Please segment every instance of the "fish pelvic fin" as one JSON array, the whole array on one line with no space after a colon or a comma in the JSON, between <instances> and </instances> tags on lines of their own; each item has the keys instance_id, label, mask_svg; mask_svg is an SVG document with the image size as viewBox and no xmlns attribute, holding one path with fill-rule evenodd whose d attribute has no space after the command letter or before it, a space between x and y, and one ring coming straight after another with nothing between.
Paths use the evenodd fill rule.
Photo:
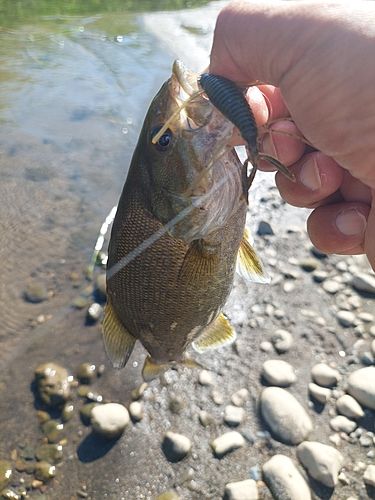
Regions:
<instances>
[{"instance_id":1,"label":"fish pelvic fin","mask_svg":"<svg viewBox=\"0 0 375 500\"><path fill-rule=\"evenodd\" d=\"M247 228L245 228L243 236L237 256L236 270L239 275L247 281L261 283L269 283L270 279L264 271L262 264L250 242L250 234Z\"/></svg>"},{"instance_id":2,"label":"fish pelvic fin","mask_svg":"<svg viewBox=\"0 0 375 500\"><path fill-rule=\"evenodd\" d=\"M121 323L109 299L105 307L104 316L102 327L103 338L106 352L114 367L117 368L123 368L126 364L133 350L136 340Z\"/></svg>"},{"instance_id":3,"label":"fish pelvic fin","mask_svg":"<svg viewBox=\"0 0 375 500\"><path fill-rule=\"evenodd\" d=\"M179 273L180 278L187 277L190 282L199 282L203 279L206 279L214 275L217 271L220 262L218 254L214 251L208 251L205 247L203 240L196 240L191 243L186 254Z\"/></svg>"},{"instance_id":4,"label":"fish pelvic fin","mask_svg":"<svg viewBox=\"0 0 375 500\"><path fill-rule=\"evenodd\" d=\"M202 369L203 367L202 365L193 359L189 358L186 358L179 362L163 363L159 364L154 361L151 356L147 356L145 360L144 365L142 371L142 375L145 382L149 382L152 380L157 378L169 369L177 365L180 365L190 369L193 368L198 368Z\"/></svg>"},{"instance_id":5,"label":"fish pelvic fin","mask_svg":"<svg viewBox=\"0 0 375 500\"><path fill-rule=\"evenodd\" d=\"M194 350L200 353L210 349L215 349L219 347L233 343L236 338L236 332L225 315L222 312L203 332L199 338L192 343Z\"/></svg>"}]
</instances>

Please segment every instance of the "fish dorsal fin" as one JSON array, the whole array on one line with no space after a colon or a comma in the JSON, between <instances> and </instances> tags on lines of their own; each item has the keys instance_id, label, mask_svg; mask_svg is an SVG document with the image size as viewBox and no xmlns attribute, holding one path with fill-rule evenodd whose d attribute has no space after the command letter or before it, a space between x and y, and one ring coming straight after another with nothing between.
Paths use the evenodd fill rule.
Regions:
<instances>
[{"instance_id":1,"label":"fish dorsal fin","mask_svg":"<svg viewBox=\"0 0 375 500\"><path fill-rule=\"evenodd\" d=\"M236 333L234 329L228 320L222 312L203 332L201 336L197 340L192 343L193 347L196 351L200 353L206 350L210 349L214 349L233 342L236 338Z\"/></svg>"},{"instance_id":2,"label":"fish dorsal fin","mask_svg":"<svg viewBox=\"0 0 375 500\"><path fill-rule=\"evenodd\" d=\"M170 368L171 365L168 363L158 364L150 357L152 356L147 356L145 360L144 365L142 371L142 375L145 382L148 382L157 378Z\"/></svg>"},{"instance_id":3,"label":"fish dorsal fin","mask_svg":"<svg viewBox=\"0 0 375 500\"><path fill-rule=\"evenodd\" d=\"M216 274L220 261L218 255L215 251L208 251L203 240L196 240L191 243L186 254L179 274L180 278L186 277L191 282L201 281L202 279L211 277Z\"/></svg>"},{"instance_id":4,"label":"fish dorsal fin","mask_svg":"<svg viewBox=\"0 0 375 500\"><path fill-rule=\"evenodd\" d=\"M270 279L265 273L261 262L250 242L250 235L248 229L245 228L243 236L237 256L236 269L237 273L247 281L262 283L269 283Z\"/></svg>"},{"instance_id":5,"label":"fish dorsal fin","mask_svg":"<svg viewBox=\"0 0 375 500\"><path fill-rule=\"evenodd\" d=\"M109 300L105 307L103 324L102 325L103 338L106 352L112 363L115 368L123 368L126 364L134 347L136 340L127 330L122 324L114 310L112 305Z\"/></svg>"}]
</instances>

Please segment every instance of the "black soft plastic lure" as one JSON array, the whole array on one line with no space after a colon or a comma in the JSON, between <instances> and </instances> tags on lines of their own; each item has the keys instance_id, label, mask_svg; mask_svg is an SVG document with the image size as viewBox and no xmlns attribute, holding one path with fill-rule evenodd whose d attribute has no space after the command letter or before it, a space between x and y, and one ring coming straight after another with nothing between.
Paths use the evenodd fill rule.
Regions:
<instances>
[{"instance_id":1,"label":"black soft plastic lure","mask_svg":"<svg viewBox=\"0 0 375 500\"><path fill-rule=\"evenodd\" d=\"M204 73L197 79L200 86L214 106L229 120L237 127L247 144L247 150L249 159L253 166L253 170L248 179L248 187L250 186L256 172L258 159L261 159L269 162L287 177L291 180L295 181L294 175L280 162L276 158L258 151L257 138L257 127L253 113L249 104L245 97L243 92L233 81L221 76L208 73Z\"/></svg>"}]
</instances>

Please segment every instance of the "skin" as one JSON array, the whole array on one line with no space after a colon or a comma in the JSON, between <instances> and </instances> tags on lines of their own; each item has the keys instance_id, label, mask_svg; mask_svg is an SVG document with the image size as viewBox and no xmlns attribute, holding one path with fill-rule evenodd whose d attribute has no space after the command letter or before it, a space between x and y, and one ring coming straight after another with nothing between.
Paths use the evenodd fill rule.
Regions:
<instances>
[{"instance_id":1,"label":"skin","mask_svg":"<svg viewBox=\"0 0 375 500\"><path fill-rule=\"evenodd\" d=\"M234 2L225 7L218 16L211 55L210 71L231 79L243 85L259 84L249 89L248 98L261 130L261 150L276 156L296 174L297 182L293 183L280 174L276 174L276 182L282 197L293 206L313 208L307 222L307 228L313 244L325 252L350 255L365 253L375 271L375 114L374 110L375 54L375 2L329 3L305 2L296 1L280 2L257 2ZM313 147L306 148L299 136L304 136ZM233 144L243 143L238 133L233 138ZM262 170L271 170L265 165L261 165ZM281 135L283 131L295 136Z\"/></svg>"}]
</instances>

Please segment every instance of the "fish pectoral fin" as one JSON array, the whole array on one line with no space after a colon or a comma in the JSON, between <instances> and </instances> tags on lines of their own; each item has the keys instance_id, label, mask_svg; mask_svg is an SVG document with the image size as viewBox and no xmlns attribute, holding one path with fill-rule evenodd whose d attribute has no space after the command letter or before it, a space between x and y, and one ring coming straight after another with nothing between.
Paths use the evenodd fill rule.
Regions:
<instances>
[{"instance_id":1,"label":"fish pectoral fin","mask_svg":"<svg viewBox=\"0 0 375 500\"><path fill-rule=\"evenodd\" d=\"M198 368L202 370L203 366L192 358L185 358L179 362L175 362L158 364L150 357L152 356L147 356L145 360L144 365L142 371L142 375L145 382L148 382L152 380L157 378L169 369L178 365L191 369L192 368Z\"/></svg>"},{"instance_id":2,"label":"fish pectoral fin","mask_svg":"<svg viewBox=\"0 0 375 500\"><path fill-rule=\"evenodd\" d=\"M144 365L142 371L142 375L145 382L148 382L152 380L157 378L170 368L170 363L157 364L151 357L152 356L147 356L145 360Z\"/></svg>"},{"instance_id":3,"label":"fish pectoral fin","mask_svg":"<svg viewBox=\"0 0 375 500\"><path fill-rule=\"evenodd\" d=\"M221 313L204 331L198 339L192 343L193 349L200 353L210 349L214 349L230 343L234 342L236 338L236 333L229 321L223 313Z\"/></svg>"},{"instance_id":4,"label":"fish pectoral fin","mask_svg":"<svg viewBox=\"0 0 375 500\"><path fill-rule=\"evenodd\" d=\"M206 250L203 240L196 240L191 243L180 269L179 278L186 277L192 282L196 282L214 275L217 271L219 264L219 257L215 251L211 252Z\"/></svg>"},{"instance_id":5,"label":"fish pectoral fin","mask_svg":"<svg viewBox=\"0 0 375 500\"><path fill-rule=\"evenodd\" d=\"M123 368L126 364L134 347L136 340L127 330L122 324L113 308L112 304L108 301L105 307L103 324L102 325L103 338L106 352L114 367L117 368Z\"/></svg>"},{"instance_id":6,"label":"fish pectoral fin","mask_svg":"<svg viewBox=\"0 0 375 500\"><path fill-rule=\"evenodd\" d=\"M246 227L243 236L237 256L236 270L239 275L247 281L262 283L269 283L270 279L265 273L261 262L249 240L250 235Z\"/></svg>"}]
</instances>

